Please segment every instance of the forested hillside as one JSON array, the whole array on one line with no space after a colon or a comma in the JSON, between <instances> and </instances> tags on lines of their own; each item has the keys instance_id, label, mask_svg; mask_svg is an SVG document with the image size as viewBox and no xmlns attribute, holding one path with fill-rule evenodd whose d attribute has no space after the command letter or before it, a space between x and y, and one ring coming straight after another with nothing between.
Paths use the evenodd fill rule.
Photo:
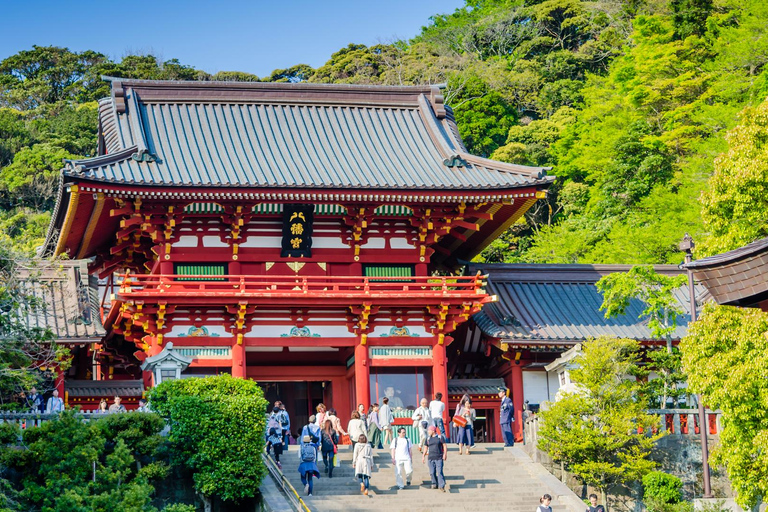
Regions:
<instances>
[{"instance_id":1,"label":"forested hillside","mask_svg":"<svg viewBox=\"0 0 768 512\"><path fill-rule=\"evenodd\" d=\"M77 53L61 48L36 46L0 61L0 228L22 248L33 251L46 231L62 158L93 155L96 147L96 100L109 92L101 75L154 79L275 81L380 84L446 83L446 102L453 107L463 137L471 152L515 163L553 166L558 180L549 197L482 254L487 261L643 263L680 262L676 247L686 230L696 237L702 254L730 249L768 234L766 189L768 174L768 106L761 104L768 94L768 4L762 0L468 0L467 5L451 14L434 16L415 39L371 46L352 44L333 54L318 70L299 63L261 78L242 72L207 73L173 60L159 63L152 55L133 55L116 62L95 51ZM731 151L725 135L739 124L730 137Z\"/></svg>"}]
</instances>

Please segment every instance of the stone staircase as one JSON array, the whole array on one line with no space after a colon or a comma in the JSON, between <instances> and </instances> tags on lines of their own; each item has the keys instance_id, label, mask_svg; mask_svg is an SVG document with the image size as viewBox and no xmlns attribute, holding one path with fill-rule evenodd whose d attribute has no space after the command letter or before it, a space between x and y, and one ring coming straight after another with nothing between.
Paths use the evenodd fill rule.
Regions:
<instances>
[{"instance_id":1,"label":"stone staircase","mask_svg":"<svg viewBox=\"0 0 768 512\"><path fill-rule=\"evenodd\" d=\"M339 446L340 467L334 468L333 478L329 478L323 473L320 479L314 480L313 497L305 497L298 470L298 446L291 446L290 451L281 455L282 471L313 511L358 511L385 510L389 512L457 512L461 511L484 512L506 511L535 512L541 494L548 493L553 496L552 508L554 512L584 512L586 505L568 488L527 455L520 447L506 448L499 444L482 444L476 446L470 455L459 455L456 445L450 445L444 472L447 484L445 493L432 489L427 466L421 463L421 455L414 447L414 472L411 485L402 490L397 488L389 450L374 450L375 468L371 478L369 496L362 496L359 483L353 479L351 446ZM317 467L323 472L323 465L321 460Z\"/></svg>"}]
</instances>

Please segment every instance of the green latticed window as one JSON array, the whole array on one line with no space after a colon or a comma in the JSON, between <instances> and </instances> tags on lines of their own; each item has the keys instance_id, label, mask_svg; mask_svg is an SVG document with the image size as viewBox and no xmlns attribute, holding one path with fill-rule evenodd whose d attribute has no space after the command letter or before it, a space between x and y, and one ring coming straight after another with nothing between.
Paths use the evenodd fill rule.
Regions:
<instances>
[{"instance_id":1,"label":"green latticed window","mask_svg":"<svg viewBox=\"0 0 768 512\"><path fill-rule=\"evenodd\" d=\"M390 278L395 277L401 277L406 278L414 276L414 267L410 265L365 265L363 268L365 277L386 277ZM383 280L370 279L371 282L393 281L391 280ZM397 279L396 281L408 282L412 280L408 279Z\"/></svg>"},{"instance_id":2,"label":"green latticed window","mask_svg":"<svg viewBox=\"0 0 768 512\"><path fill-rule=\"evenodd\" d=\"M181 276L185 275L192 276L222 276L227 274L227 264L177 264L174 265L174 274ZM225 280L224 278L210 277L205 278L201 277L190 278L178 277L175 280L182 281L221 281Z\"/></svg>"}]
</instances>

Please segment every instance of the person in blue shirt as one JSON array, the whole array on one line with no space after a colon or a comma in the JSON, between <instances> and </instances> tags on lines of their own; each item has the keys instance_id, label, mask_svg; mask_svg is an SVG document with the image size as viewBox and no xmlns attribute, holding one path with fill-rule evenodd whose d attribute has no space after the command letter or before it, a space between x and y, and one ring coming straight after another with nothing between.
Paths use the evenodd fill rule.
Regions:
<instances>
[{"instance_id":1,"label":"person in blue shirt","mask_svg":"<svg viewBox=\"0 0 768 512\"><path fill-rule=\"evenodd\" d=\"M313 486L313 478L319 478L320 474L316 462L321 439L321 434L320 427L315 424L316 417L313 415L309 417L309 423L303 427L300 437L299 456L300 464L298 469L305 492L308 496L312 496Z\"/></svg>"},{"instance_id":2,"label":"person in blue shirt","mask_svg":"<svg viewBox=\"0 0 768 512\"><path fill-rule=\"evenodd\" d=\"M281 401L276 401L273 407L279 408L278 419L280 422L283 434L283 451L287 452L289 443L290 427L290 418L288 413L284 405Z\"/></svg>"},{"instance_id":3,"label":"person in blue shirt","mask_svg":"<svg viewBox=\"0 0 768 512\"><path fill-rule=\"evenodd\" d=\"M499 398L501 399L499 420L504 438L504 443L505 447L509 447L514 446L514 435L512 429L512 422L514 422L514 406L512 400L507 395L508 390L504 388L499 390Z\"/></svg>"},{"instance_id":4,"label":"person in blue shirt","mask_svg":"<svg viewBox=\"0 0 768 512\"><path fill-rule=\"evenodd\" d=\"M38 394L36 388L32 387L28 396L27 397L27 404L31 411L37 413L43 412L44 408L44 401L42 395Z\"/></svg>"}]
</instances>

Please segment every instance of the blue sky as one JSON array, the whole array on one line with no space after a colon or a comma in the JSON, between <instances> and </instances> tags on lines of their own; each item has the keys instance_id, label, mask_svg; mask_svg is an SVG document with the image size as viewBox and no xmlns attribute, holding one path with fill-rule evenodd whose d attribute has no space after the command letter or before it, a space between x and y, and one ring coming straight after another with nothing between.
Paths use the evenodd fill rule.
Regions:
<instances>
[{"instance_id":1,"label":"blue sky","mask_svg":"<svg viewBox=\"0 0 768 512\"><path fill-rule=\"evenodd\" d=\"M304 63L318 68L334 52L350 43L374 44L400 38L407 39L416 35L432 14L452 12L465 4L463 0L389 0L373 1L323 0L231 1L207 2L200 0L176 1L154 0L109 1L53 0L0 0L0 60L36 45L64 46L74 51L95 50L117 60L129 53L151 53L165 60L177 57L182 63L211 73L235 70L266 76L274 69Z\"/></svg>"}]
</instances>

